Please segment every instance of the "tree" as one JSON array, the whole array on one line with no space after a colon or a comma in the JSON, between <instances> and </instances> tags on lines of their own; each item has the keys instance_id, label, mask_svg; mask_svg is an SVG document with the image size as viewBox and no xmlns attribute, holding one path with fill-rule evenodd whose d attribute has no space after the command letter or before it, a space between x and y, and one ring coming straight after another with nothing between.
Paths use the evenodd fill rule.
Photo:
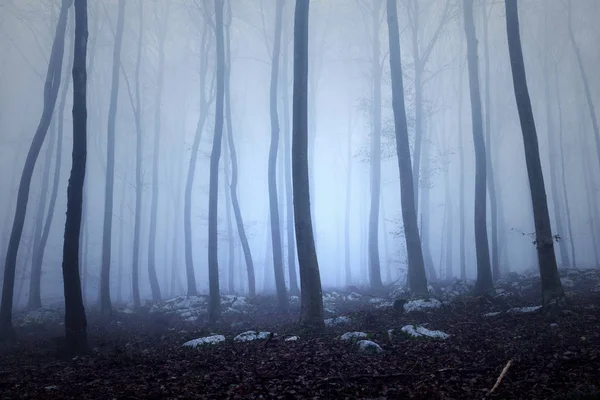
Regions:
<instances>
[{"instance_id":1,"label":"tree","mask_svg":"<svg viewBox=\"0 0 600 400\"><path fill-rule=\"evenodd\" d=\"M103 227L102 250L101 278L100 281L100 308L103 315L112 315L112 307L110 293L110 277L112 246L112 220L114 197L114 180L115 158L116 115L118 104L119 85L120 79L121 49L123 40L125 9L125 0L119 0L118 9L118 16L113 53L112 79L108 118L107 158L105 188L105 201Z\"/></svg>"},{"instance_id":2,"label":"tree","mask_svg":"<svg viewBox=\"0 0 600 400\"><path fill-rule=\"evenodd\" d=\"M561 283L554 251L554 247L544 181L540 158L536 128L528 88L521 44L517 0L505 0L506 14L506 25L509 51L515 96L521 125L534 217L536 243L542 287L542 305L546 307L564 301L564 294Z\"/></svg>"},{"instance_id":3,"label":"tree","mask_svg":"<svg viewBox=\"0 0 600 400\"><path fill-rule=\"evenodd\" d=\"M411 292L417 296L428 296L428 291L423 254L419 234L414 192L413 177L408 136L408 129L404 97L404 90L398 21L396 0L387 0L387 17L389 44L389 55L392 85L392 101L396 142L396 148L400 178L402 215L408 259L408 285Z\"/></svg>"},{"instance_id":4,"label":"tree","mask_svg":"<svg viewBox=\"0 0 600 400\"><path fill-rule=\"evenodd\" d=\"M41 117L30 147L27 156L19 184L15 213L6 257L2 290L2 298L0 306L0 338L9 338L14 337L14 330L12 326L12 313L17 255L23 230L32 177L37 159L47 133L58 95L61 80L66 28L69 8L73 5L73 0L63 0L62 2L55 35L50 56L44 88L44 103Z\"/></svg>"},{"instance_id":5,"label":"tree","mask_svg":"<svg viewBox=\"0 0 600 400\"><path fill-rule=\"evenodd\" d=\"M156 224L158 216L158 184L159 164L160 146L161 124L161 106L164 77L165 51L165 45L170 7L170 3L166 3L166 10L162 22L159 27L158 40L158 55L159 59L157 87L155 111L154 117L154 128L155 132L154 139L153 167L150 224L148 255L148 270L153 301L158 303L161 299L161 293L156 272L155 260L156 246ZM157 11L157 19L159 18Z\"/></svg>"},{"instance_id":6,"label":"tree","mask_svg":"<svg viewBox=\"0 0 600 400\"><path fill-rule=\"evenodd\" d=\"M294 23L294 65L292 157L293 190L295 227L301 286L301 303L300 324L307 328L321 329L324 325L322 292L320 275L311 219L308 160L308 53L309 31L309 8L310 0L296 0Z\"/></svg>"},{"instance_id":7,"label":"tree","mask_svg":"<svg viewBox=\"0 0 600 400\"><path fill-rule=\"evenodd\" d=\"M469 83L471 103L472 125L473 137L475 152L475 211L474 215L475 227L475 238L477 265L477 279L474 290L477 293L488 293L494 291L489 252L487 231L486 196L486 154L483 129L482 111L479 84L479 78L477 48L477 41L473 16L473 0L464 0L464 23L467 42L467 59L469 75Z\"/></svg>"},{"instance_id":8,"label":"tree","mask_svg":"<svg viewBox=\"0 0 600 400\"><path fill-rule=\"evenodd\" d=\"M278 99L278 87L280 56L282 29L282 19L284 4L284 0L276 0L276 7L275 26L270 85L270 110L271 132L271 140L269 152L268 169L268 182L271 234L273 257L274 274L278 301L278 306L281 311L287 311L288 305L287 293L283 268L283 260L277 189L276 179L277 167L277 153L279 145L279 119L277 107Z\"/></svg>"},{"instance_id":9,"label":"tree","mask_svg":"<svg viewBox=\"0 0 600 400\"><path fill-rule=\"evenodd\" d=\"M82 295L79 271L79 243L82 213L83 193L86 166L87 146L87 106L86 101L87 81L86 64L88 31L87 14L87 0L75 0L75 37L73 71L73 138L72 167L67 192L67 207L64 239L62 268L63 272L65 307L65 342L68 350L73 353L83 352L87 350L86 318Z\"/></svg>"},{"instance_id":10,"label":"tree","mask_svg":"<svg viewBox=\"0 0 600 400\"><path fill-rule=\"evenodd\" d=\"M210 160L209 199L208 234L208 257L209 279L209 291L210 295L209 306L209 320L214 324L220 317L220 304L219 283L217 221L218 215L218 181L219 167L224 119L224 86L225 60L223 22L224 5L222 0L214 0L215 14L216 60L216 105L214 135Z\"/></svg>"},{"instance_id":11,"label":"tree","mask_svg":"<svg viewBox=\"0 0 600 400\"><path fill-rule=\"evenodd\" d=\"M210 34L209 24L213 23L211 22L207 5L208 0L204 0L204 7L203 11L204 21L200 44L202 57L200 64L200 111L192 145L186 181L184 197L184 242L186 269L187 287L187 296L193 296L197 294L197 288L193 263L192 240L191 219L192 191L197 160L199 148L201 141L204 127L213 98L212 94L213 90L213 84L207 85L209 65L209 55L210 44L209 40Z\"/></svg>"},{"instance_id":12,"label":"tree","mask_svg":"<svg viewBox=\"0 0 600 400\"><path fill-rule=\"evenodd\" d=\"M228 20L226 32L226 65L225 88L225 99L227 131L228 146L231 160L231 179L230 186L231 200L239 236L245 260L247 273L249 297L254 297L256 293L255 274L253 261L244 225L237 194L238 172L238 165L237 156L234 138L231 105L231 93L230 86L232 65L231 54L231 49L230 30L232 14L231 13L231 1L227 1L228 11Z\"/></svg>"}]
</instances>

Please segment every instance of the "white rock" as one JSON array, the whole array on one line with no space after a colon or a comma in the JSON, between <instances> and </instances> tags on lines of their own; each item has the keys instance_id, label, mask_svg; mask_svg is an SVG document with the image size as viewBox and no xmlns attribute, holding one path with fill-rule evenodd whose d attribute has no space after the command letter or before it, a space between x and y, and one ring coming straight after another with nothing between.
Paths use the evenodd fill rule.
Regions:
<instances>
[{"instance_id":1,"label":"white rock","mask_svg":"<svg viewBox=\"0 0 600 400\"><path fill-rule=\"evenodd\" d=\"M292 336L287 338L283 341L289 342L287 341L295 341L299 340L299 336Z\"/></svg>"},{"instance_id":2,"label":"white rock","mask_svg":"<svg viewBox=\"0 0 600 400\"><path fill-rule=\"evenodd\" d=\"M326 326L330 326L341 325L350 323L351 319L349 317L345 316L340 316L338 317L325 319L324 322Z\"/></svg>"},{"instance_id":3,"label":"white rock","mask_svg":"<svg viewBox=\"0 0 600 400\"><path fill-rule=\"evenodd\" d=\"M239 342L245 342L257 340L262 339L267 339L272 334L269 332L258 332L250 330L245 332L241 333L234 338L234 341Z\"/></svg>"},{"instance_id":4,"label":"white rock","mask_svg":"<svg viewBox=\"0 0 600 400\"><path fill-rule=\"evenodd\" d=\"M484 317L492 317L497 316L501 314L501 312L491 312L483 314Z\"/></svg>"},{"instance_id":5,"label":"white rock","mask_svg":"<svg viewBox=\"0 0 600 400\"><path fill-rule=\"evenodd\" d=\"M436 331L430 330L421 326L407 325L403 327L402 326L401 331L413 337L427 337L445 340L450 336L442 331Z\"/></svg>"},{"instance_id":6,"label":"white rock","mask_svg":"<svg viewBox=\"0 0 600 400\"><path fill-rule=\"evenodd\" d=\"M371 354L375 354L382 353L383 349L376 343L372 341L368 340L361 340L356 343L359 351L364 353Z\"/></svg>"},{"instance_id":7,"label":"white rock","mask_svg":"<svg viewBox=\"0 0 600 400\"><path fill-rule=\"evenodd\" d=\"M211 335L213 336L204 337L192 340L187 342L182 345L184 347L193 347L193 348L204 345L214 345L225 341L225 337L222 335Z\"/></svg>"},{"instance_id":8,"label":"white rock","mask_svg":"<svg viewBox=\"0 0 600 400\"><path fill-rule=\"evenodd\" d=\"M539 310L543 307L539 306L532 306L530 307L520 307L512 308L507 311L510 313L531 313Z\"/></svg>"},{"instance_id":9,"label":"white rock","mask_svg":"<svg viewBox=\"0 0 600 400\"><path fill-rule=\"evenodd\" d=\"M404 304L404 309L406 312L419 311L428 309L439 308L443 304L439 300L435 299L419 299L417 300L411 300Z\"/></svg>"},{"instance_id":10,"label":"white rock","mask_svg":"<svg viewBox=\"0 0 600 400\"><path fill-rule=\"evenodd\" d=\"M359 332L355 331L356 332L347 332L342 335L341 335L340 339L343 341L347 341L356 340L361 338L365 338L369 335L363 332Z\"/></svg>"}]
</instances>

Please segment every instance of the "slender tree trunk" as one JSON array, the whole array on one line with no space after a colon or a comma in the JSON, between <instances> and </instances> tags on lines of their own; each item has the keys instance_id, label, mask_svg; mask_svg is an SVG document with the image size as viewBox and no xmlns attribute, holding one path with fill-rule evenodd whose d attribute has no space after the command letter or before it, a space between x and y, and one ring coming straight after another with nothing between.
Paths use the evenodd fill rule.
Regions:
<instances>
[{"instance_id":1,"label":"slender tree trunk","mask_svg":"<svg viewBox=\"0 0 600 400\"><path fill-rule=\"evenodd\" d=\"M484 109L485 111L484 120L485 126L486 160L487 184L490 205L491 233L491 258L492 276L494 280L499 279L501 274L499 263L498 238L498 209L495 176L493 167L492 150L491 119L491 100L490 65L488 31L488 18L486 4L482 3L481 8L483 20L484 54L484 65L485 105Z\"/></svg>"},{"instance_id":2,"label":"slender tree trunk","mask_svg":"<svg viewBox=\"0 0 600 400\"><path fill-rule=\"evenodd\" d=\"M421 133L423 143L421 152L422 154L422 180L428 183L426 187L422 188L421 198L420 196L421 205L420 209L421 213L421 237L422 251L424 259L427 276L429 280L434 281L438 280L436 270L431 251L430 240L430 191L429 184L431 174L430 145L429 138L424 138L424 132Z\"/></svg>"},{"instance_id":3,"label":"slender tree trunk","mask_svg":"<svg viewBox=\"0 0 600 400\"><path fill-rule=\"evenodd\" d=\"M579 68L582 81L593 130L598 161L600 162L600 130L594 105L590 87L587 75L583 61L580 49L574 35L572 24L572 2L569 0L568 5L568 25L569 37L573 47L576 57L578 68Z\"/></svg>"},{"instance_id":4,"label":"slender tree trunk","mask_svg":"<svg viewBox=\"0 0 600 400\"><path fill-rule=\"evenodd\" d=\"M381 198L381 203L380 207L381 211L381 234L383 238L385 259L384 266L385 264L386 277L386 281L391 282L390 256L389 249L389 237L387 229L386 212L385 201L383 195Z\"/></svg>"},{"instance_id":5,"label":"slender tree trunk","mask_svg":"<svg viewBox=\"0 0 600 400\"><path fill-rule=\"evenodd\" d=\"M231 200L237 227L238 233L243 250L247 273L248 291L250 297L256 296L256 285L255 270L252 257L244 225L237 194L238 170L238 162L234 139L231 104L231 92L230 85L232 66L231 54L230 25L228 22L226 32L226 44L227 64L225 82L225 99L228 147L231 157L231 179L230 188ZM227 2L229 19L231 19L231 2Z\"/></svg>"},{"instance_id":6,"label":"slender tree trunk","mask_svg":"<svg viewBox=\"0 0 600 400\"><path fill-rule=\"evenodd\" d=\"M108 117L107 165L106 171L105 194L105 200L102 247L102 258L100 292L100 307L102 315L112 315L112 310L110 291L110 280L112 236L112 217L113 211L114 193L115 145L115 138L116 116L118 104L118 97L120 76L121 50L123 40L125 9L125 0L119 0L118 18L113 53L113 62L111 92Z\"/></svg>"},{"instance_id":7,"label":"slender tree trunk","mask_svg":"<svg viewBox=\"0 0 600 400\"><path fill-rule=\"evenodd\" d=\"M310 0L297 0L295 10L294 37L294 69L293 114L292 161L294 207L295 227L300 274L301 290L301 302L300 325L309 328L322 329L324 325L322 292L320 275L314 239L311 215L308 162L308 65L309 21L309 6Z\"/></svg>"},{"instance_id":8,"label":"slender tree trunk","mask_svg":"<svg viewBox=\"0 0 600 400\"><path fill-rule=\"evenodd\" d=\"M292 179L291 156L291 129L289 84L288 69L289 68L288 29L289 23L283 21L283 41L281 82L282 101L283 113L283 150L285 177L284 177L286 197L286 223L287 245L287 259L289 279L289 289L291 295L298 295L300 291L298 284L298 279L296 273L296 247L294 231L294 219L293 200Z\"/></svg>"},{"instance_id":9,"label":"slender tree trunk","mask_svg":"<svg viewBox=\"0 0 600 400\"><path fill-rule=\"evenodd\" d=\"M549 66L543 66L544 84L544 88L546 115L546 125L548 134L550 169L550 189L554 214L555 225L558 235L564 235L564 226L561 214L561 202L559 197L558 176L557 166L555 160L559 157L555 141L555 127L552 118L552 112L550 92L550 75ZM564 266L570 266L569 254L565 242L560 238L558 245L561 257L561 264Z\"/></svg>"},{"instance_id":10,"label":"slender tree trunk","mask_svg":"<svg viewBox=\"0 0 600 400\"><path fill-rule=\"evenodd\" d=\"M277 107L277 85L279 77L279 71L282 25L282 17L284 5L284 0L276 0L276 7L275 28L272 65L270 84L270 110L271 132L271 139L268 164L268 176L270 215L271 234L275 283L277 291L278 303L280 311L287 311L288 307L287 293L283 269L283 260L278 200L276 179L277 167L277 153L279 146L279 119Z\"/></svg>"},{"instance_id":11,"label":"slender tree trunk","mask_svg":"<svg viewBox=\"0 0 600 400\"><path fill-rule=\"evenodd\" d=\"M417 218L412 169L408 136L408 130L404 98L404 87L403 83L400 41L396 0L387 0L387 18L389 41L389 53L392 87L392 101L396 142L396 147L401 187L402 216L408 257L408 271L407 278L410 291L417 296L428 296L428 288Z\"/></svg>"},{"instance_id":12,"label":"slender tree trunk","mask_svg":"<svg viewBox=\"0 0 600 400\"><path fill-rule=\"evenodd\" d=\"M536 129L529 95L521 46L519 22L517 0L506 0L506 25L510 58L515 96L521 124L533 208L536 236L536 245L538 256L542 288L542 304L549 307L552 302L563 302L564 294L560 280L554 250L553 240L547 203L544 181L539 154L539 150Z\"/></svg>"},{"instance_id":13,"label":"slender tree trunk","mask_svg":"<svg viewBox=\"0 0 600 400\"><path fill-rule=\"evenodd\" d=\"M464 0L464 21L467 44L470 95L471 99L472 124L475 153L475 211L474 215L475 227L475 240L477 260L477 280L474 289L475 293L488 293L494 291L488 244L486 202L486 166L487 160L483 129L482 111L480 93L477 48L477 41L473 16L473 0Z\"/></svg>"},{"instance_id":14,"label":"slender tree trunk","mask_svg":"<svg viewBox=\"0 0 600 400\"><path fill-rule=\"evenodd\" d=\"M444 135L443 137L444 159L444 177L445 199L445 214L446 212L445 227L446 244L445 253L445 277L448 281L453 278L453 242L454 224L453 213L454 211L451 191L450 170L449 149Z\"/></svg>"},{"instance_id":15,"label":"slender tree trunk","mask_svg":"<svg viewBox=\"0 0 600 400\"><path fill-rule=\"evenodd\" d=\"M346 181L345 214L344 243L345 241L345 280L346 286L352 285L352 273L350 253L350 231L351 227L350 220L351 207L352 185L352 130L350 114L349 110L347 141L347 157L348 163L346 171Z\"/></svg>"},{"instance_id":16,"label":"slender tree trunk","mask_svg":"<svg viewBox=\"0 0 600 400\"><path fill-rule=\"evenodd\" d=\"M563 196L565 204L565 208L567 225L567 233L569 240L572 259L573 267L577 267L575 247L572 226L569 198L567 189L566 170L566 166L564 152L565 145L563 127L562 106L561 102L560 89L558 75L558 69L555 72L555 81L557 108L559 123L558 127L561 170L561 181Z\"/></svg>"},{"instance_id":17,"label":"slender tree trunk","mask_svg":"<svg viewBox=\"0 0 600 400\"><path fill-rule=\"evenodd\" d=\"M15 275L17 256L22 234L30 188L31 180L36 162L50 123L58 95L61 79L66 27L69 7L73 4L73 0L63 0L49 62L44 89L44 105L41 118L28 153L20 180L17 198L15 215L6 256L0 313L0 339L14 337L14 331L12 325L12 313Z\"/></svg>"},{"instance_id":18,"label":"slender tree trunk","mask_svg":"<svg viewBox=\"0 0 600 400\"><path fill-rule=\"evenodd\" d=\"M463 126L462 120L463 114L463 95L464 91L463 84L463 80L464 68L461 62L459 69L459 80L458 113L458 126L459 170L459 243L460 265L460 278L464 281L467 279L466 274L466 242L465 238L466 234L465 230L466 220L465 210L466 206L465 201L465 154L464 149Z\"/></svg>"},{"instance_id":19,"label":"slender tree trunk","mask_svg":"<svg viewBox=\"0 0 600 400\"><path fill-rule=\"evenodd\" d=\"M373 129L371 138L370 165L370 201L368 245L369 249L369 278L370 284L373 289L378 289L382 287L379 248L379 213L381 189L381 112L382 93L381 88L382 81L380 56L381 48L379 35L382 0L374 0L372 3L372 42L371 46L372 54L371 58L372 88L372 119Z\"/></svg>"},{"instance_id":20,"label":"slender tree trunk","mask_svg":"<svg viewBox=\"0 0 600 400\"><path fill-rule=\"evenodd\" d=\"M42 307L40 288L41 284L41 273L43 258L43 251L41 246L42 237L42 233L44 229L44 219L49 181L52 157L56 139L57 129L55 120L50 136L46 151L44 167L42 177L42 182L38 204L37 213L34 231L32 258L28 303L28 308L33 311Z\"/></svg>"},{"instance_id":21,"label":"slender tree trunk","mask_svg":"<svg viewBox=\"0 0 600 400\"><path fill-rule=\"evenodd\" d=\"M155 134L154 139L153 167L152 186L149 236L148 259L148 271L153 301L156 303L161 301L161 293L156 270L156 228L158 216L158 199L159 163L160 149L162 96L164 81L165 47L169 14L169 3L167 3L167 9L163 24L160 28L158 43L158 52L159 59L158 72L154 125Z\"/></svg>"},{"instance_id":22,"label":"slender tree trunk","mask_svg":"<svg viewBox=\"0 0 600 400\"><path fill-rule=\"evenodd\" d=\"M209 319L211 323L215 324L221 315L220 305L219 282L218 255L218 233L217 229L218 207L218 180L224 117L224 86L225 60L223 24L223 1L219 0L214 0L215 12L216 62L216 98L215 127L210 162L209 205L208 242L209 293L210 291L209 312Z\"/></svg>"},{"instance_id":23,"label":"slender tree trunk","mask_svg":"<svg viewBox=\"0 0 600 400\"><path fill-rule=\"evenodd\" d=\"M78 250L81 224L84 180L85 176L87 147L86 140L87 132L86 123L87 119L86 90L87 81L86 68L87 39L88 35L87 20L87 0L75 0L75 36L73 74L73 143L72 168L67 191L67 207L62 264L65 302L65 328L67 348L72 352L83 352L87 350L87 336L86 332L87 324L80 283Z\"/></svg>"},{"instance_id":24,"label":"slender tree trunk","mask_svg":"<svg viewBox=\"0 0 600 400\"><path fill-rule=\"evenodd\" d=\"M184 200L184 236L185 254L187 285L187 296L195 296L197 291L193 261L191 218L192 192L195 172L199 148L201 141L205 123L208 115L209 107L211 100L209 100L210 92L208 95L205 88L207 83L208 67L208 57L204 57L201 61L200 70L200 110L199 117L193 142L191 149L191 153L186 182ZM205 24L202 34L201 47L204 54L208 54L209 45L208 41L209 29L208 24Z\"/></svg>"},{"instance_id":25,"label":"slender tree trunk","mask_svg":"<svg viewBox=\"0 0 600 400\"><path fill-rule=\"evenodd\" d=\"M228 272L227 276L228 280L228 289L229 293L234 293L234 239L231 214L231 196L228 187L230 180L230 160L228 146L224 146L224 172L225 176L223 188L225 195L225 207L226 211L227 233L228 255Z\"/></svg>"},{"instance_id":26,"label":"slender tree trunk","mask_svg":"<svg viewBox=\"0 0 600 400\"><path fill-rule=\"evenodd\" d=\"M139 308L141 304L139 285L139 262L141 221L142 207L142 191L143 187L142 168L143 147L142 120L141 109L140 76L142 54L144 39L144 0L139 0L139 22L135 76L135 102L134 113L136 129L136 162L135 166L136 170L135 175L136 188L135 195L135 212L132 269L132 289L134 308Z\"/></svg>"}]
</instances>

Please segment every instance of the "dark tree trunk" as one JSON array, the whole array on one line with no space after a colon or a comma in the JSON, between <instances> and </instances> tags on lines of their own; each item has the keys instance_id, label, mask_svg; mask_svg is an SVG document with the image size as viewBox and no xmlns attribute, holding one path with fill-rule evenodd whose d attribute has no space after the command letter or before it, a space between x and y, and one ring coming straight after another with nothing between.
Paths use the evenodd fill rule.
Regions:
<instances>
[{"instance_id":1,"label":"dark tree trunk","mask_svg":"<svg viewBox=\"0 0 600 400\"><path fill-rule=\"evenodd\" d=\"M87 0L75 0L75 36L73 74L73 141L72 168L67 191L67 206L62 265L64 285L65 307L65 342L68 350L73 353L83 352L87 350L87 337L86 330L87 324L80 282L78 250L81 224L84 181L85 177L87 146L87 120L86 87L87 83L86 66L87 40L88 35L87 20Z\"/></svg>"},{"instance_id":2,"label":"dark tree trunk","mask_svg":"<svg viewBox=\"0 0 600 400\"><path fill-rule=\"evenodd\" d=\"M224 5L222 0L214 0L215 12L216 62L216 100L215 123L213 142L210 161L209 205L208 228L208 252L209 286L210 299L209 304L209 321L214 324L220 317L221 312L220 307L219 280L218 257L218 234L217 229L218 207L218 180L224 117L224 86L225 60L223 23L223 17Z\"/></svg>"},{"instance_id":3,"label":"dark tree trunk","mask_svg":"<svg viewBox=\"0 0 600 400\"><path fill-rule=\"evenodd\" d=\"M488 21L487 8L484 2L481 6L483 21L484 51L484 57L485 105L485 124L486 162L486 167L489 199L490 203L491 243L491 258L492 276L494 280L499 279L501 274L499 263L498 238L498 207L496 185L495 180L496 180L493 168L492 149L491 120L491 99L490 68L489 46L488 35Z\"/></svg>"},{"instance_id":4,"label":"dark tree trunk","mask_svg":"<svg viewBox=\"0 0 600 400\"><path fill-rule=\"evenodd\" d=\"M135 201L135 212L132 269L132 289L134 308L139 308L141 304L139 285L139 264L140 242L141 219L142 207L142 190L143 186L142 169L143 145L141 106L140 79L140 75L143 45L144 39L144 0L139 0L139 23L137 49L135 76L135 98L134 113L136 129L136 167L135 180L136 184Z\"/></svg>"},{"instance_id":5,"label":"dark tree trunk","mask_svg":"<svg viewBox=\"0 0 600 400\"><path fill-rule=\"evenodd\" d=\"M22 235L31 181L36 161L48 130L58 95L61 79L65 39L65 33L69 8L73 5L73 0L63 0L61 8L55 36L52 47L44 89L44 104L42 114L25 162L18 189L15 214L5 261L4 276L0 309L0 339L14 337L14 331L12 325L12 314L15 276L17 255Z\"/></svg>"},{"instance_id":6,"label":"dark tree trunk","mask_svg":"<svg viewBox=\"0 0 600 400\"><path fill-rule=\"evenodd\" d=\"M311 216L308 162L308 97L308 52L309 30L309 6L310 0L297 0L295 9L294 38L294 72L292 158L294 213L298 256L300 271L301 293L301 305L300 322L302 326L320 329L324 327L323 312L323 303L320 274L314 239Z\"/></svg>"},{"instance_id":7,"label":"dark tree trunk","mask_svg":"<svg viewBox=\"0 0 600 400\"><path fill-rule=\"evenodd\" d=\"M506 25L511 67L516 101L520 119L529 181L534 215L536 240L542 288L542 304L548 307L551 303L564 301L564 294L560 280L555 256L544 182L540 159L536 129L528 90L521 44L517 0L506 0Z\"/></svg>"},{"instance_id":8,"label":"dark tree trunk","mask_svg":"<svg viewBox=\"0 0 600 400\"><path fill-rule=\"evenodd\" d=\"M252 256L247 237L239 204L237 193L238 171L238 164L232 126L231 93L230 85L232 65L231 52L230 29L226 29L226 41L227 63L225 82L225 98L228 146L231 158L231 166L232 170L230 187L231 199L238 232L244 255L246 265L248 288L249 297L254 297L256 293L255 271ZM231 2L227 2L229 19L231 17Z\"/></svg>"},{"instance_id":9,"label":"dark tree trunk","mask_svg":"<svg viewBox=\"0 0 600 400\"><path fill-rule=\"evenodd\" d=\"M474 215L475 229L475 243L477 259L477 280L474 289L475 293L488 293L494 291L488 244L486 202L486 166L487 160L483 129L482 111L479 84L479 78L477 48L477 41L473 16L473 0L464 0L464 21L467 44L467 57L469 76L469 83L471 104L473 139L475 151L475 211Z\"/></svg>"},{"instance_id":10,"label":"dark tree trunk","mask_svg":"<svg viewBox=\"0 0 600 400\"><path fill-rule=\"evenodd\" d=\"M277 106L277 85L279 77L279 71L282 25L282 17L284 5L284 0L276 0L276 7L275 28L273 54L270 84L270 109L271 131L271 139L268 164L268 178L271 234L273 257L274 274L279 308L282 311L287 311L288 307L288 302L283 267L283 260L280 225L276 178L277 169L277 153L279 145L279 120Z\"/></svg>"},{"instance_id":11,"label":"dark tree trunk","mask_svg":"<svg viewBox=\"0 0 600 400\"><path fill-rule=\"evenodd\" d=\"M288 28L290 24L283 21L283 33L282 70L281 77L282 85L281 86L283 114L283 149L284 165L285 177L284 177L286 197L286 223L287 245L287 259L289 279L289 289L291 295L298 295L300 292L296 270L296 247L294 231L294 218L291 161L291 127L289 87L288 86L289 82L288 67L289 69Z\"/></svg>"},{"instance_id":12,"label":"dark tree trunk","mask_svg":"<svg viewBox=\"0 0 600 400\"><path fill-rule=\"evenodd\" d=\"M410 291L417 296L428 296L427 281L415 207L415 199L413 177L408 136L408 130L404 98L404 87L403 83L400 41L396 0L387 0L387 18L389 41L389 52L392 87L392 103L394 115L394 122L396 141L396 147L401 187L402 216L408 257L408 273L407 278Z\"/></svg>"},{"instance_id":13,"label":"dark tree trunk","mask_svg":"<svg viewBox=\"0 0 600 400\"><path fill-rule=\"evenodd\" d=\"M155 101L154 128L155 132L154 141L153 166L152 188L150 218L148 258L148 271L152 296L154 302L160 302L162 297L156 271L156 228L158 216L158 193L159 167L160 144L161 128L161 106L164 78L165 50L165 43L166 39L169 14L169 3L166 4L167 9L162 26L158 35L158 49L159 63L158 68L157 91Z\"/></svg>"},{"instance_id":14,"label":"dark tree trunk","mask_svg":"<svg viewBox=\"0 0 600 400\"><path fill-rule=\"evenodd\" d=\"M464 281L467 279L466 274L466 250L465 213L465 159L462 116L463 118L463 95L464 91L463 84L463 79L464 67L461 62L459 73L459 84L458 88L459 92L458 99L458 132L459 164L459 240L460 268L460 278Z\"/></svg>"},{"instance_id":15,"label":"dark tree trunk","mask_svg":"<svg viewBox=\"0 0 600 400\"><path fill-rule=\"evenodd\" d=\"M105 196L102 247L102 258L100 288L100 310L103 315L112 315L112 307L110 293L110 276L112 248L112 220L114 197L115 142L116 116L118 104L119 84L120 79L121 49L123 40L125 9L125 0L119 0L118 18L115 36L115 42L113 50L113 59L111 92L108 117L107 163L106 169Z\"/></svg>"}]
</instances>

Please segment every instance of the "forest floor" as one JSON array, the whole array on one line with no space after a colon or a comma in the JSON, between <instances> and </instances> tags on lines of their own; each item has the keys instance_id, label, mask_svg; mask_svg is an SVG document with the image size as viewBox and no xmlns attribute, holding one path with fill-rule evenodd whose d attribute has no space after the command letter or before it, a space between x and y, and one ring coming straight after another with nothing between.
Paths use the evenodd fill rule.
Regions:
<instances>
[{"instance_id":1,"label":"forest floor","mask_svg":"<svg viewBox=\"0 0 600 400\"><path fill-rule=\"evenodd\" d=\"M298 332L298 313L280 314L275 311L275 299L268 297L253 300L249 311L226 313L221 324L210 327L204 323L201 315L186 321L187 316L164 311L172 301L144 312L120 311L109 320L103 319L92 311L88 317L88 331L91 350L88 355L65 359L60 354L62 327L59 321L18 327L18 342L0 344L0 399L29 398L92 399L243 398L247 399L288 398L378 398L479 399L483 398L516 399L600 399L600 271L585 273L571 271L564 274L570 307L552 322L534 308L520 310L515 307L539 305L539 279L514 276L512 281L501 284L497 300L460 293L446 288L457 284L439 285L436 289L442 304L437 308L400 311L391 307L392 294L382 299L360 290L326 293L327 315L348 317L329 320L325 333L313 334ZM362 331L382 348L379 354L361 352L355 342L340 340L341 334ZM408 326L420 326L448 333L448 338L410 337L399 329ZM265 339L246 342L234 340L235 336L249 329L278 333ZM182 346L186 341L215 334L224 335L225 341L193 348ZM510 366L494 391L490 391L509 362Z\"/></svg>"}]
</instances>

